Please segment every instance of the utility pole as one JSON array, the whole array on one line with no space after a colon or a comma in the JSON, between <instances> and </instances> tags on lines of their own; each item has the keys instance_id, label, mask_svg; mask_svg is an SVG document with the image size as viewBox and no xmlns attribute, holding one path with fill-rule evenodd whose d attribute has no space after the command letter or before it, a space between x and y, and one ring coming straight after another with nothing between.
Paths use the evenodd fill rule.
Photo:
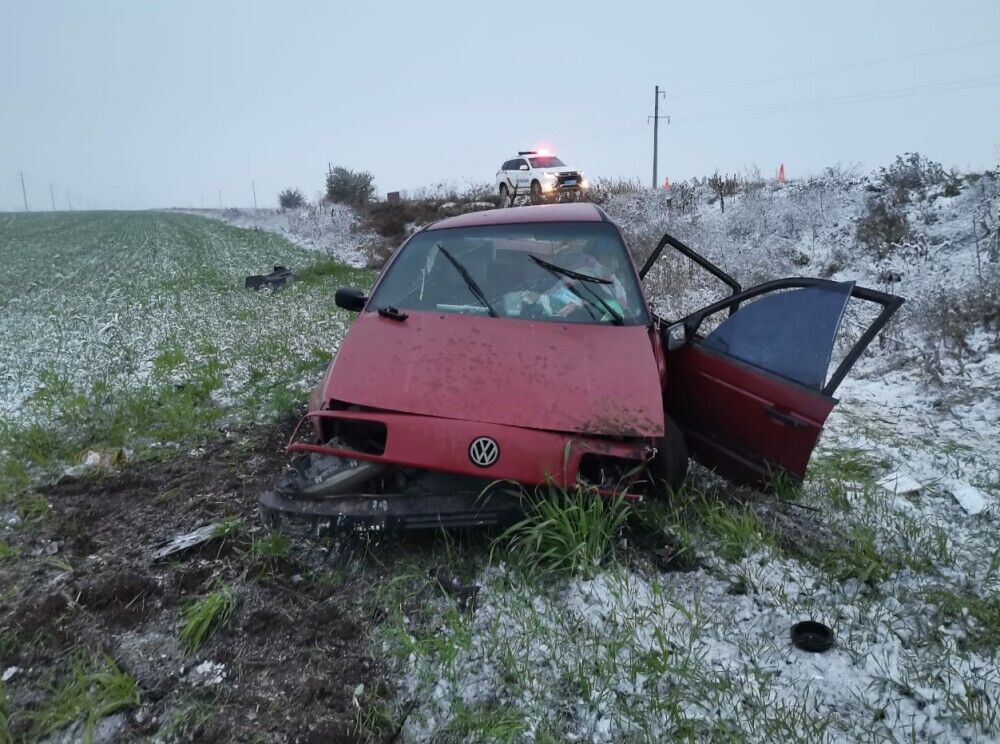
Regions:
<instances>
[{"instance_id":1,"label":"utility pole","mask_svg":"<svg viewBox=\"0 0 1000 744\"><path fill-rule=\"evenodd\" d=\"M69 189L67 187L66 191L66 195L69 209L69 211L73 211L71 196Z\"/></svg>"},{"instance_id":2,"label":"utility pole","mask_svg":"<svg viewBox=\"0 0 1000 744\"><path fill-rule=\"evenodd\" d=\"M27 212L29 211L26 195L25 185L24 180L23 171L19 171L22 190L22 194L24 202L24 211Z\"/></svg>"},{"instance_id":3,"label":"utility pole","mask_svg":"<svg viewBox=\"0 0 1000 744\"><path fill-rule=\"evenodd\" d=\"M255 185L254 181L252 181L251 184L254 210L256 211L258 209L256 196Z\"/></svg>"},{"instance_id":4,"label":"utility pole","mask_svg":"<svg viewBox=\"0 0 1000 744\"><path fill-rule=\"evenodd\" d=\"M660 119L666 119L668 124L670 120L669 116L659 116L659 102L662 95L665 99L665 91L660 91L659 86L656 84L654 96L654 113L652 117L648 117L647 121L652 118L654 131L653 136L653 155L652 186L655 190L658 186L657 166L658 164L658 124Z\"/></svg>"},{"instance_id":5,"label":"utility pole","mask_svg":"<svg viewBox=\"0 0 1000 744\"><path fill-rule=\"evenodd\" d=\"M221 189L218 190L219 207L220 211L223 210L223 205L221 193Z\"/></svg>"},{"instance_id":6,"label":"utility pole","mask_svg":"<svg viewBox=\"0 0 1000 744\"><path fill-rule=\"evenodd\" d=\"M54 191L52 182L50 182L50 193L52 204L52 211L55 212L56 210L55 200L54 195Z\"/></svg>"}]
</instances>

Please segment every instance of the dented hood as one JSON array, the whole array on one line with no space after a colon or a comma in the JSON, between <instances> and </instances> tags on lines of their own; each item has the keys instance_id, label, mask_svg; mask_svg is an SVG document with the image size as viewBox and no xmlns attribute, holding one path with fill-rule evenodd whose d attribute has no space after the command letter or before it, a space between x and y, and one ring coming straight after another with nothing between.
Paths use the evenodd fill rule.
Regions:
<instances>
[{"instance_id":1,"label":"dented hood","mask_svg":"<svg viewBox=\"0 0 1000 744\"><path fill-rule=\"evenodd\" d=\"M330 368L324 386L324 398L392 411L547 430L604 435L659 436L663 433L662 391L647 327L569 324L410 311L404 322L382 317L374 312L362 312L350 328Z\"/></svg>"}]
</instances>

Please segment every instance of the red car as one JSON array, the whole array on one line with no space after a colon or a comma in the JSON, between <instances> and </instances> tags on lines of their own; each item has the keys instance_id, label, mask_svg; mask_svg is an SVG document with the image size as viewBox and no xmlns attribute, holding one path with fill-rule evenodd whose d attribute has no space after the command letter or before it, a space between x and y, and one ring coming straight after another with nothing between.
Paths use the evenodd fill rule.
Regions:
<instances>
[{"instance_id":1,"label":"red car","mask_svg":"<svg viewBox=\"0 0 1000 744\"><path fill-rule=\"evenodd\" d=\"M646 493L683 482L689 456L736 483L764 486L776 471L801 479L826 417L837 402L833 395L848 370L904 300L885 293L821 279L789 278L743 290L730 276L668 234L664 236L644 266L637 271L617 226L594 204L561 204L479 212L446 219L416 232L394 254L368 296L358 289L338 289L337 305L358 314L310 402L308 415L315 442L294 434L289 450L304 454L261 503L272 522L287 516L311 517L320 532L341 527L472 525L504 521L519 510L515 499L500 493L482 495L491 482L589 484L604 492ZM644 294L641 281L667 246L678 251L727 286L726 297L686 317L668 320L654 315ZM877 315L829 377L828 369L841 319L850 300L875 303Z\"/></svg>"}]
</instances>

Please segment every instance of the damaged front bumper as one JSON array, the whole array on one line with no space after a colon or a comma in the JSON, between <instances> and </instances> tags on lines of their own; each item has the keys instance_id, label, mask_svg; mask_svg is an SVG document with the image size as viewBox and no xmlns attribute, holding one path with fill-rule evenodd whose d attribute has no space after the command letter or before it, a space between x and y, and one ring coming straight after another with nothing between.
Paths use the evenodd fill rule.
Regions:
<instances>
[{"instance_id":1,"label":"damaged front bumper","mask_svg":"<svg viewBox=\"0 0 1000 744\"><path fill-rule=\"evenodd\" d=\"M273 524L287 518L311 520L318 534L346 530L409 529L510 524L523 515L522 488L550 482L565 488L582 481L604 492L626 490L645 470L645 465L655 452L649 440L614 439L521 428L511 426L382 411L315 410L303 417L293 434L287 450L322 458L331 475L300 472L263 498L261 504L265 518ZM323 444L301 441L300 429L310 420ZM355 474L371 473L366 485ZM344 488L323 486L341 479Z\"/></svg>"}]
</instances>

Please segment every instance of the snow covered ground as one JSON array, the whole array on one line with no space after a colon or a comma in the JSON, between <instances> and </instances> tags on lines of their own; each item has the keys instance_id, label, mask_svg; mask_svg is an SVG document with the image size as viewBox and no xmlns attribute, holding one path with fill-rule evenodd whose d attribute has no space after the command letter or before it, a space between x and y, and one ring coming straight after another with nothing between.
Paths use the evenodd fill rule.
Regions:
<instances>
[{"instance_id":1,"label":"snow covered ground","mask_svg":"<svg viewBox=\"0 0 1000 744\"><path fill-rule=\"evenodd\" d=\"M334 259L354 267L364 267L367 261L364 248L378 237L362 228L354 210L345 205L336 204L319 207L311 206L286 210L264 209L185 210L190 213L222 221L241 228L262 230L278 234L296 245L309 250L322 251Z\"/></svg>"},{"instance_id":2,"label":"snow covered ground","mask_svg":"<svg viewBox=\"0 0 1000 744\"><path fill-rule=\"evenodd\" d=\"M249 420L289 406L310 385L344 333L348 317L333 306L333 289L338 281L368 283L370 274L341 266L264 231L253 232L185 214L148 212L0 216L0 232L8 274L18 279L0 285L0 427L67 425L78 432L87 423L71 416L90 418L98 407L123 406L128 395L159 396L162 387L205 384L220 416ZM245 290L245 276L269 272L274 264L287 265L303 277L277 292Z\"/></svg>"},{"instance_id":3,"label":"snow covered ground","mask_svg":"<svg viewBox=\"0 0 1000 744\"><path fill-rule=\"evenodd\" d=\"M401 681L395 715L405 717L402 739L452 738L549 741L773 740L994 740L1000 738L1000 526L1000 454L996 445L1000 418L1000 259L997 239L1000 187L996 176L920 186L895 207L909 227L895 245L869 247L856 240L856 225L869 214L869 198L888 200L893 192L877 179L832 171L820 177L728 196L724 214L705 185L611 196L604 206L623 227L637 255L643 258L665 228L717 261L747 285L779 276L818 274L904 295L908 302L838 391L841 402L831 416L797 506L777 504L791 515L805 515L839 537L833 545L787 541L753 510L716 499L726 491L710 474L695 470L687 496L717 505L694 523L665 508L659 517L663 532L691 546L698 561L686 570L663 570L647 560L623 561L587 577L530 577L510 562L480 550L476 612L463 611L449 596L399 607L385 622L381 641ZM342 278L364 282L369 275L328 266L315 250L358 267L366 239L349 210L326 213L200 212L214 223L181 214L0 216L0 232L12 277L0 296L0 434L54 419L70 433L129 390L146 390L160 422L164 403L195 388L206 391L217 409L247 419L298 401L343 333L346 319L332 307L331 288ZM669 259L648 278L659 307L671 318L707 299L711 286ZM838 646L824 655L809 655L788 644L789 627L801 619L819 619L834 628ZM241 279L276 262L317 273L277 293L245 291ZM848 316L848 333L864 318Z\"/></svg>"},{"instance_id":4,"label":"snow covered ground","mask_svg":"<svg viewBox=\"0 0 1000 744\"><path fill-rule=\"evenodd\" d=\"M693 530L698 566L692 571L665 572L642 565L616 565L590 578L531 578L513 566L491 563L479 573L480 601L474 613L458 613L448 597L439 601L436 613L401 613L385 648L398 654L406 682L399 697L412 705L403 734L408 741L422 741L436 732L462 730L487 738L503 731L523 739L599 741L689 739L776 741L983 741L1000 739L1000 526L1000 391L1000 334L996 304L1000 268L987 240L995 240L1000 191L996 177L964 182L959 193L945 197L943 184L913 192L902 206L911 230L899 245L876 251L855 240L855 224L868 213L868 198L880 196L878 180L831 172L819 178L726 198L726 213L697 185L690 208L667 205L668 193L613 196L604 207L621 223L641 258L666 228L731 271L745 286L779 276L818 275L900 293L908 303L837 393L842 401L832 414L797 505L784 510L812 514L843 543L829 553L810 545L789 546L760 521L749 523L759 535L733 551L726 538L749 518L742 510ZM661 306L675 318L686 301L704 305L709 286L670 262L649 278L663 293ZM805 618L819 620L834 628L838 646L822 656L798 650L789 643L789 627ZM712 475L695 472L687 497L720 488ZM667 514L663 528L676 536L686 528Z\"/></svg>"}]
</instances>

